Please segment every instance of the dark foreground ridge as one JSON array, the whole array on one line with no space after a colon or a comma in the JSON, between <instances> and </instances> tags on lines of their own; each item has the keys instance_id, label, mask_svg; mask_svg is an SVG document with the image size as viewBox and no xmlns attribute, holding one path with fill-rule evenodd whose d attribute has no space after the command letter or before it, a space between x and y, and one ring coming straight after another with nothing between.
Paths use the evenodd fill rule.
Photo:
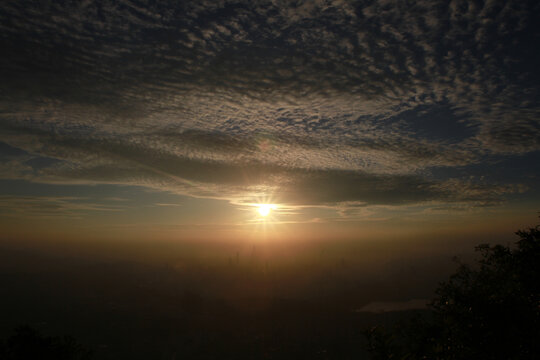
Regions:
<instances>
[{"instance_id":1,"label":"dark foreground ridge","mask_svg":"<svg viewBox=\"0 0 540 360\"><path fill-rule=\"evenodd\" d=\"M53 305L46 298L34 299L25 303L23 296L15 299L26 312L17 312L19 322L32 325L2 330L0 346L0 360L31 359L309 359L540 359L540 228L536 227L517 232L519 239L514 246L480 245L476 249L480 256L474 265L461 264L455 273L439 286L427 309L378 313L353 310L343 300L346 294L338 298L322 300L306 299L260 299L233 303L188 292L179 295L147 294L143 301L141 290L116 298L102 294L87 295L89 304L77 305L73 298L55 298ZM106 300L105 307L96 307L98 295ZM132 298L135 303L138 296L141 303L130 308L126 300ZM6 313L5 319L13 324L12 314ZM4 297L5 308L15 309ZM164 308L162 312L156 312L154 305ZM40 282L40 286L48 287L52 284ZM41 319L43 322L32 322L27 319ZM56 336L68 333L74 337ZM155 304L149 302L154 297Z\"/></svg>"},{"instance_id":2,"label":"dark foreground ridge","mask_svg":"<svg viewBox=\"0 0 540 360\"><path fill-rule=\"evenodd\" d=\"M480 254L480 259L474 268L462 263L456 273L440 285L430 305L432 313L429 318L419 317L394 327L393 331L388 331L381 327L372 329L367 335L373 360L382 359L540 359L540 229L538 225L525 231L518 231L519 240L515 247L480 245L476 249Z\"/></svg>"}]
</instances>

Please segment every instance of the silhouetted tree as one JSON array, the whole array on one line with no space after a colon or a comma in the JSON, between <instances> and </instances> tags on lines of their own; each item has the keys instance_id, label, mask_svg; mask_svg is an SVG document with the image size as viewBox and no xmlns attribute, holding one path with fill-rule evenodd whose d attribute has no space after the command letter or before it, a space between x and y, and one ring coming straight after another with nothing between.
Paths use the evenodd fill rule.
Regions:
<instances>
[{"instance_id":1,"label":"silhouetted tree","mask_svg":"<svg viewBox=\"0 0 540 360\"><path fill-rule=\"evenodd\" d=\"M7 339L0 350L0 359L5 360L28 360L32 359L53 360L85 360L91 358L91 353L79 344L71 337L47 337L42 335L34 329L28 326L23 326L16 329L13 335Z\"/></svg>"},{"instance_id":2,"label":"silhouetted tree","mask_svg":"<svg viewBox=\"0 0 540 360\"><path fill-rule=\"evenodd\" d=\"M540 229L538 225L525 231L518 231L519 240L513 248L500 245L480 245L475 249L481 254L477 266L472 267L462 264L458 269L447 281L440 284L435 297L430 304L432 315L428 318L418 318L396 327L395 331L388 332L381 328L375 328L367 333L369 351L375 359L540 359Z\"/></svg>"}]
</instances>

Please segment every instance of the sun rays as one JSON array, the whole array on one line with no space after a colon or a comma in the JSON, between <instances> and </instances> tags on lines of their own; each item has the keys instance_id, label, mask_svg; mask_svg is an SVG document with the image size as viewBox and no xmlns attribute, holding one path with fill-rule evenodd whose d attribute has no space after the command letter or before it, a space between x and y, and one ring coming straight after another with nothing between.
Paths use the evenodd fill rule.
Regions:
<instances>
[{"instance_id":1,"label":"sun rays","mask_svg":"<svg viewBox=\"0 0 540 360\"><path fill-rule=\"evenodd\" d=\"M258 208L257 210L260 216L265 217L269 216L272 211L273 210L277 209L277 205L273 204L257 204Z\"/></svg>"}]
</instances>

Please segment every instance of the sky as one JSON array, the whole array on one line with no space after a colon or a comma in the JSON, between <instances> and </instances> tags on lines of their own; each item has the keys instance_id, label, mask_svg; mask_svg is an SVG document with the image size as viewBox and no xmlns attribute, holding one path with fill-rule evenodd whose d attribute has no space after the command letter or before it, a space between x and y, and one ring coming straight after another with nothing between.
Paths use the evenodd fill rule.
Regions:
<instances>
[{"instance_id":1,"label":"sky","mask_svg":"<svg viewBox=\"0 0 540 360\"><path fill-rule=\"evenodd\" d=\"M406 252L420 251L415 239L424 239L431 249L450 252L467 242L470 247L482 237L510 235L519 228L534 225L539 211L540 139L540 3L526 0L450 1L331 0L171 1L4 1L0 6L0 222L3 244L62 242L75 248L81 244L119 244L120 251L146 252L149 242L160 240L177 242L204 241L294 242L343 240L350 244L376 239ZM260 215L260 204L272 204L267 216Z\"/></svg>"}]
</instances>

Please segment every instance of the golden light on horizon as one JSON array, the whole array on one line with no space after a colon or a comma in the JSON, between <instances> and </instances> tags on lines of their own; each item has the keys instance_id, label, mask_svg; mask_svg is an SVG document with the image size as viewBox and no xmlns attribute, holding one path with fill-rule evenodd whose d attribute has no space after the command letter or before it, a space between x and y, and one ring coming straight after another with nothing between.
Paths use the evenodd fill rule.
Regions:
<instances>
[{"instance_id":1,"label":"golden light on horizon","mask_svg":"<svg viewBox=\"0 0 540 360\"><path fill-rule=\"evenodd\" d=\"M273 211L276 207L276 205L270 204L257 204L258 208L257 210L259 214L263 217L267 217L270 213L272 209Z\"/></svg>"}]
</instances>

